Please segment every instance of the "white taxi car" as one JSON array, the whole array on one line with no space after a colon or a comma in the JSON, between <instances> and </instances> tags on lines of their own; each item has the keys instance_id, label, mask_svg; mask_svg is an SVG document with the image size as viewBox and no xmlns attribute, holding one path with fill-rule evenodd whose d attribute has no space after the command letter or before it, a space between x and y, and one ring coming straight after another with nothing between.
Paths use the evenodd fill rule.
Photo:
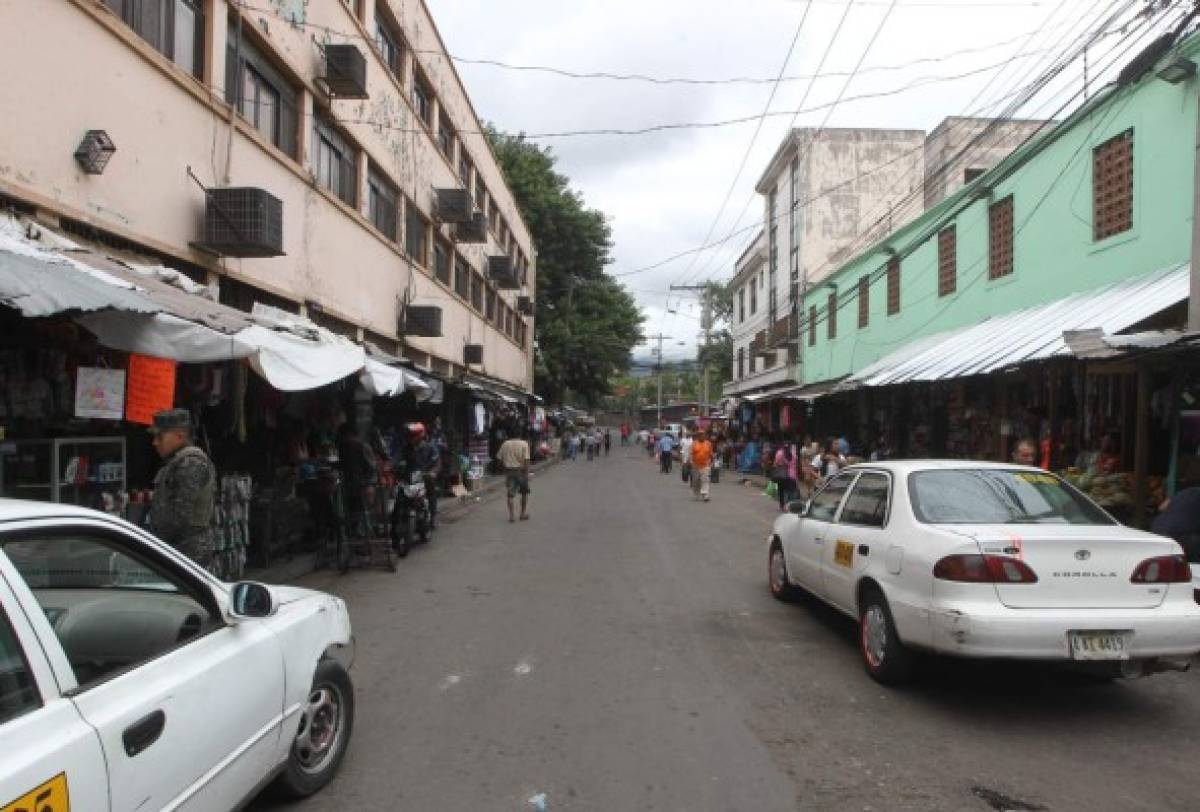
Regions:
<instances>
[{"instance_id":1,"label":"white taxi car","mask_svg":"<svg viewBox=\"0 0 1200 812\"><path fill-rule=\"evenodd\" d=\"M345 753L354 719L354 694L348 671L353 648L347 608L340 599L311 591L251 583L223 584L167 545L127 523L84 509L0 499L0 811L228 810L240 807L273 780L285 794L305 797L332 779Z\"/></svg>"},{"instance_id":2,"label":"white taxi car","mask_svg":"<svg viewBox=\"0 0 1200 812\"><path fill-rule=\"evenodd\" d=\"M830 480L807 504L795 503L775 522L769 543L769 586L774 596L785 601L803 589L858 620L861 653L868 673L880 683L897 683L911 677L916 651L969 657L1069 661L1116 676L1137 676L1167 669L1185 669L1200 649L1200 607L1193 598L1192 574L1177 542L1120 525L1085 496L1060 479L1039 469L1009 465L952 461L911 461L855 465Z\"/></svg>"}]
</instances>

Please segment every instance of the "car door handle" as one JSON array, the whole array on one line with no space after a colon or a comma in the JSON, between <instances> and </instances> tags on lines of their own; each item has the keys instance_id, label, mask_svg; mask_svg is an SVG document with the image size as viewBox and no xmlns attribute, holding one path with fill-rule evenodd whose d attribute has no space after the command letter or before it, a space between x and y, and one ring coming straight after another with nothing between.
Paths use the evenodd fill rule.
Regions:
<instances>
[{"instance_id":1,"label":"car door handle","mask_svg":"<svg viewBox=\"0 0 1200 812\"><path fill-rule=\"evenodd\" d=\"M158 740L165 727L165 713L161 710L156 710L125 729L122 736L122 740L127 756L133 757L148 748Z\"/></svg>"}]
</instances>

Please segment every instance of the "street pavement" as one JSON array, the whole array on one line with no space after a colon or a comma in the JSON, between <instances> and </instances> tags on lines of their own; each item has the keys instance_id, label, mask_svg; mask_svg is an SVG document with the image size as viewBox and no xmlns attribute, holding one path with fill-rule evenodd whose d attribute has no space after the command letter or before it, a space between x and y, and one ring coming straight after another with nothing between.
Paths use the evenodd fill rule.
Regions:
<instances>
[{"instance_id":1,"label":"street pavement","mask_svg":"<svg viewBox=\"0 0 1200 812\"><path fill-rule=\"evenodd\" d=\"M766 535L778 508L760 492L726 475L707 504L695 502L677 474L661 475L643 452L617 447L609 459L563 463L534 478L530 522L508 523L503 499L482 504L402 561L398 572L315 573L301 583L342 595L348 600L359 645L353 673L359 709L351 747L338 778L321 795L290 808L309 810L647 810L741 812L784 810L1194 810L1200 807L1200 674L1193 672L1111 684L1093 684L1045 669L935 660L918 686L900 690L878 687L861 670L853 622L810 601L781 605L766 591Z\"/></svg>"}]
</instances>

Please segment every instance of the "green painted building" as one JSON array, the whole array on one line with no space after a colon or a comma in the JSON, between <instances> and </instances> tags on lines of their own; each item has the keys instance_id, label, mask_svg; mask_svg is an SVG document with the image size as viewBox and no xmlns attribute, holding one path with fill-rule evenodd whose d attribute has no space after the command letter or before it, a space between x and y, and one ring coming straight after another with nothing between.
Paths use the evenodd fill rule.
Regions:
<instances>
[{"instance_id":1,"label":"green painted building","mask_svg":"<svg viewBox=\"0 0 1200 812\"><path fill-rule=\"evenodd\" d=\"M1139 78L1105 88L1065 121L1051 126L998 165L850 261L804 295L800 335L802 378L806 385L839 380L913 344L993 318L1189 263L1191 252L1199 80L1194 75L1159 77L1160 70L1180 58L1198 59L1200 35L1192 35L1163 56Z\"/></svg>"}]
</instances>

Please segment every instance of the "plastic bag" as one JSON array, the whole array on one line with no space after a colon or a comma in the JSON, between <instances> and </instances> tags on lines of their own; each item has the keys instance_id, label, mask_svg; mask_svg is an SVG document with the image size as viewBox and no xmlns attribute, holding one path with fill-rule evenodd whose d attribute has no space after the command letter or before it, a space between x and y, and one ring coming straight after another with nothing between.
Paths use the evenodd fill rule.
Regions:
<instances>
[{"instance_id":1,"label":"plastic bag","mask_svg":"<svg viewBox=\"0 0 1200 812\"><path fill-rule=\"evenodd\" d=\"M778 484L774 481L770 481L767 486L765 492L766 495L771 498L778 498Z\"/></svg>"}]
</instances>

